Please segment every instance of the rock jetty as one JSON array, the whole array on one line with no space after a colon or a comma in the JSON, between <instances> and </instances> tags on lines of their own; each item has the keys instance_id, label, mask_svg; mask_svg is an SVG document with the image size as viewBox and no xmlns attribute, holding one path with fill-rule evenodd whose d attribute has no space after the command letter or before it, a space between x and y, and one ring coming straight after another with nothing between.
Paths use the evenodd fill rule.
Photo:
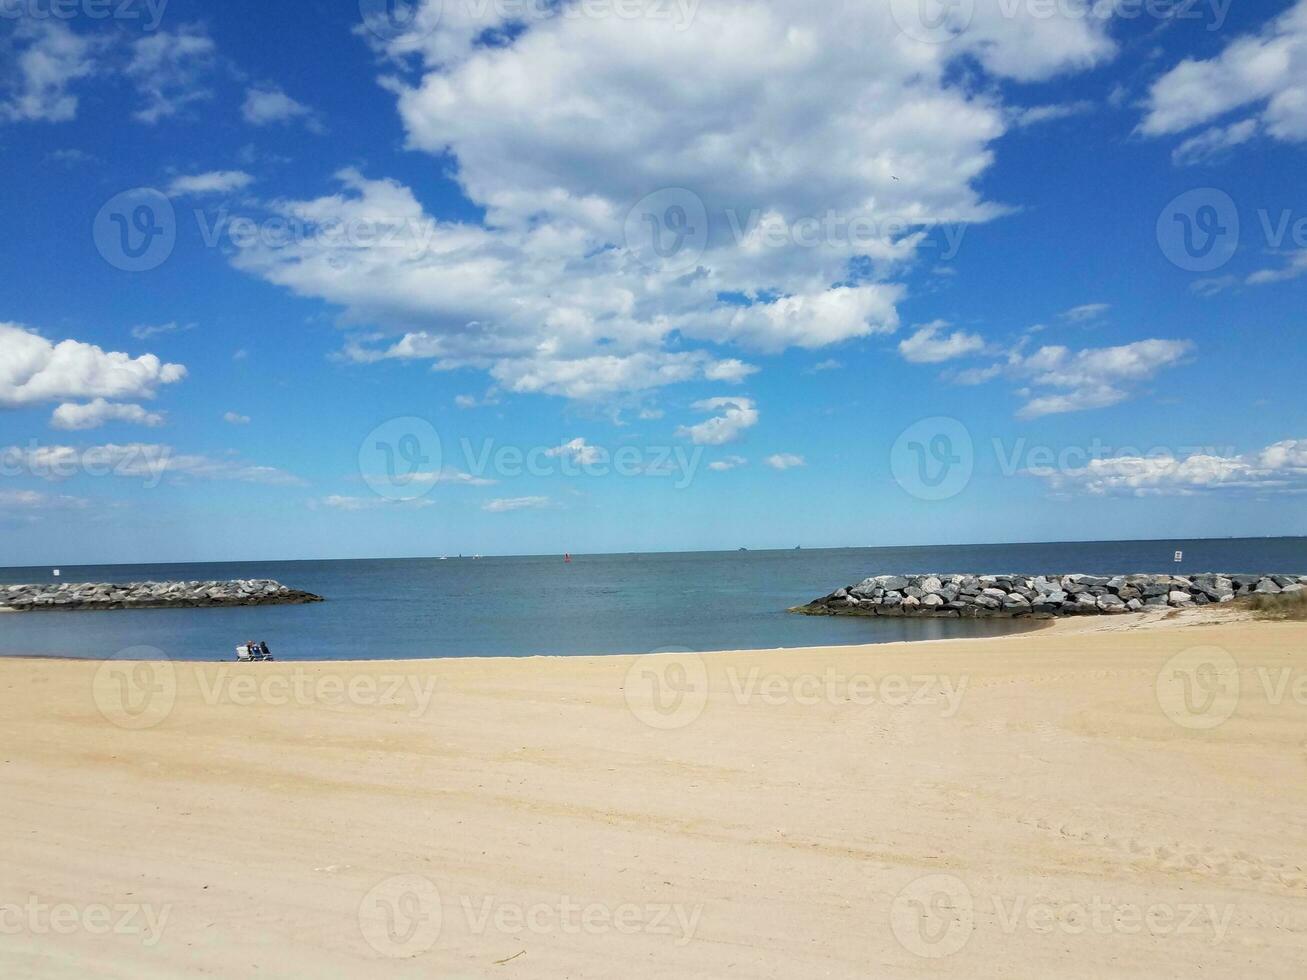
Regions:
<instances>
[{"instance_id":1,"label":"rock jetty","mask_svg":"<svg viewBox=\"0 0 1307 980\"><path fill-rule=\"evenodd\" d=\"M1300 592L1307 588L1307 576L1270 574L1262 575L1208 573L1189 576L1150 574L1100 576L1081 574L1049 575L876 575L790 611L813 615L913 616L964 618L1051 618L1065 616L1122 614L1156 608L1185 608L1227 602L1243 596Z\"/></svg>"},{"instance_id":2,"label":"rock jetty","mask_svg":"<svg viewBox=\"0 0 1307 980\"><path fill-rule=\"evenodd\" d=\"M237 581L150 582L123 584L90 584L0 585L0 609L19 611L105 610L147 608L199 608L313 603L323 601L320 596L293 589L271 580L241 580Z\"/></svg>"}]
</instances>

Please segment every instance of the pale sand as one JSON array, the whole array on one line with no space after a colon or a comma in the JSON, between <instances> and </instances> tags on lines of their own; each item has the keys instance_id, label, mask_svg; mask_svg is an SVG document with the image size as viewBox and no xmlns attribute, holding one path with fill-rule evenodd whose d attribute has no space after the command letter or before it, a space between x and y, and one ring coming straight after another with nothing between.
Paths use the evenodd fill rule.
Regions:
<instances>
[{"instance_id":1,"label":"pale sand","mask_svg":"<svg viewBox=\"0 0 1307 980\"><path fill-rule=\"evenodd\" d=\"M1299 623L1126 624L1094 620L1009 639L706 655L701 661L634 657L341 664L176 665L176 705L154 728L120 728L122 665L0 658L0 835L0 976L350 976L459 977L1299 977L1307 970L1307 627ZM935 675L921 702L866 704L860 689L807 687L787 696L789 680L830 670L838 678ZM353 704L299 703L271 678L310 682L401 676L407 703L374 706L371 691L357 691ZM648 671L683 683L689 694L654 711ZM1162 670L1169 658L1195 647L1221 647L1237 660L1240 697L1211 648ZM94 904L147 907L107 936ZM1215 677L1214 698L1185 705L1175 696L1192 677ZM59 935L31 902L67 905ZM156 666L133 680L165 683L152 706L167 705L167 674ZM698 663L710 676L706 704L695 696ZM742 698L752 670L774 679ZM234 678L263 684L252 706ZM967 684L955 714L941 693ZM381 915L398 901L390 932ZM435 682L426 712L419 692Z\"/></svg>"}]
</instances>

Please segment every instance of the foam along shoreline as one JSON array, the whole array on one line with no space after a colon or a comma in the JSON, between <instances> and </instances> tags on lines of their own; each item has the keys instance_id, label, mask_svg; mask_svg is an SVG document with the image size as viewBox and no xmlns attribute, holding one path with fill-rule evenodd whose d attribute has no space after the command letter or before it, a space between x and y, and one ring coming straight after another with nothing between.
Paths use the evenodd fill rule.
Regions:
<instances>
[{"instance_id":1,"label":"foam along shoreline","mask_svg":"<svg viewBox=\"0 0 1307 980\"><path fill-rule=\"evenodd\" d=\"M1244 610L1217 606L1068 621L1004 638L694 655L465 659L401 662L141 665L111 662L0 659L0 709L9 738L0 777L0 831L7 841L0 907L17 909L21 925L46 906L140 910L122 930L50 930L44 918L4 935L5 973L39 977L336 976L670 976L938 976L994 977L1064 973L1070 954L1083 976L1300 977L1307 850L1302 752L1302 624L1236 620ZM1185 678L1206 671L1224 680L1215 697L1186 701ZM1076 912L1107 906L1088 929Z\"/></svg>"},{"instance_id":2,"label":"foam along shoreline","mask_svg":"<svg viewBox=\"0 0 1307 980\"><path fill-rule=\"evenodd\" d=\"M790 611L811 615L912 616L944 618L1051 618L1086 615L1117 615L1157 608L1194 608L1252 595L1289 593L1307 590L1307 576L1272 574L1231 574L1207 573L1189 576L1154 574L1096 576L1076 573L1061 575L883 575L871 577Z\"/></svg>"},{"instance_id":3,"label":"foam along shoreline","mask_svg":"<svg viewBox=\"0 0 1307 980\"><path fill-rule=\"evenodd\" d=\"M0 586L0 611L21 612L52 611L84 611L159 608L194 608L302 604L325 601L320 596L288 587L272 580L237 580L232 581L150 582L121 584L105 583L71 583Z\"/></svg>"}]
</instances>

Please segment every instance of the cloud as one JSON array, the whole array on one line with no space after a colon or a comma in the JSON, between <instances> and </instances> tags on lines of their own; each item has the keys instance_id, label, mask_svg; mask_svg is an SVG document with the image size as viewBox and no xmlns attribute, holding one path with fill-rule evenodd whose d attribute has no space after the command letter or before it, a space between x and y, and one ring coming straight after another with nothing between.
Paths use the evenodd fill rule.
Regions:
<instances>
[{"instance_id":1,"label":"cloud","mask_svg":"<svg viewBox=\"0 0 1307 980\"><path fill-rule=\"evenodd\" d=\"M600 355L575 359L517 358L499 360L491 367L491 374L502 387L515 393L543 393L583 400L601 398L624 392L639 392L670 384L708 378L713 374L726 375L726 380L735 381L756 369L731 360L719 361L704 352L643 352L626 355Z\"/></svg>"},{"instance_id":2,"label":"cloud","mask_svg":"<svg viewBox=\"0 0 1307 980\"><path fill-rule=\"evenodd\" d=\"M786 453L779 453L767 457L763 462L770 468L781 471L793 468L799 468L807 466L804 456Z\"/></svg>"},{"instance_id":3,"label":"cloud","mask_svg":"<svg viewBox=\"0 0 1307 980\"><path fill-rule=\"evenodd\" d=\"M236 425L248 425L251 421L251 417L232 411L224 412L223 420L229 424Z\"/></svg>"},{"instance_id":4,"label":"cloud","mask_svg":"<svg viewBox=\"0 0 1307 980\"><path fill-rule=\"evenodd\" d=\"M1193 350L1192 341L1150 339L1118 347L1085 349L1074 351L1059 345L1042 347L1027 356L1013 350L1005 363L960 373L952 379L961 384L979 384L1003 375L1035 388L1056 389L1040 393L1022 392L1027 401L1016 415L1023 419L1113 406L1130 398L1134 387L1153 378L1160 370L1177 364Z\"/></svg>"},{"instance_id":5,"label":"cloud","mask_svg":"<svg viewBox=\"0 0 1307 980\"><path fill-rule=\"evenodd\" d=\"M173 196L229 193L249 186L255 178L243 171L227 170L229 171L214 171L175 178L168 187L166 193Z\"/></svg>"},{"instance_id":6,"label":"cloud","mask_svg":"<svg viewBox=\"0 0 1307 980\"><path fill-rule=\"evenodd\" d=\"M1173 162L1178 166L1191 166L1215 160L1225 155L1229 150L1250 140L1256 136L1259 130L1259 125L1256 119L1248 119L1223 127L1213 127L1181 143L1172 153Z\"/></svg>"},{"instance_id":7,"label":"cloud","mask_svg":"<svg viewBox=\"0 0 1307 980\"><path fill-rule=\"evenodd\" d=\"M212 98L213 94L207 86L207 79L216 57L216 46L200 25L185 25L175 31L159 30L135 40L131 46L131 58L126 70L127 77L133 81L145 105L132 116L138 121L151 125L175 115L194 103Z\"/></svg>"},{"instance_id":8,"label":"cloud","mask_svg":"<svg viewBox=\"0 0 1307 980\"><path fill-rule=\"evenodd\" d=\"M844 366L841 361L831 358L818 362L807 369L805 373L815 374L827 371L840 369Z\"/></svg>"},{"instance_id":9,"label":"cloud","mask_svg":"<svg viewBox=\"0 0 1307 980\"><path fill-rule=\"evenodd\" d=\"M713 461L709 463L709 469L714 471L723 472L727 471L747 465L748 461L746 458L736 455L731 455L719 460Z\"/></svg>"},{"instance_id":10,"label":"cloud","mask_svg":"<svg viewBox=\"0 0 1307 980\"><path fill-rule=\"evenodd\" d=\"M589 444L580 436L562 445L545 451L545 456L550 458L563 457L580 466L585 466L600 462L604 457L603 450Z\"/></svg>"},{"instance_id":11,"label":"cloud","mask_svg":"<svg viewBox=\"0 0 1307 980\"><path fill-rule=\"evenodd\" d=\"M148 399L154 397L159 387L181 381L187 373L183 365L164 363L152 353L133 358L124 353L106 352L97 346L68 339L55 345L28 328L12 323L0 323L0 407L19 407L49 401L79 399Z\"/></svg>"},{"instance_id":12,"label":"cloud","mask_svg":"<svg viewBox=\"0 0 1307 980\"><path fill-rule=\"evenodd\" d=\"M1255 491L1261 493L1307 493L1307 439L1282 441L1248 454L1226 455L1211 451L1194 453L1180 458L1166 451L1147 455L1125 454L1107 458L1092 459L1083 467L1033 468L1023 473L1042 479L1056 492L1092 495L1165 496L1186 496L1219 491Z\"/></svg>"},{"instance_id":13,"label":"cloud","mask_svg":"<svg viewBox=\"0 0 1307 980\"><path fill-rule=\"evenodd\" d=\"M364 498L347 496L333 495L317 500L310 500L309 508L315 510L320 507L347 512L355 512L391 508L423 509L434 505L434 501L424 498L412 499L394 499L377 496Z\"/></svg>"},{"instance_id":14,"label":"cloud","mask_svg":"<svg viewBox=\"0 0 1307 980\"><path fill-rule=\"evenodd\" d=\"M133 326L129 332L134 339L143 341L155 336L191 331L196 328L197 323L189 323L183 324L173 321L168 323L156 325L141 324Z\"/></svg>"},{"instance_id":15,"label":"cloud","mask_svg":"<svg viewBox=\"0 0 1307 980\"><path fill-rule=\"evenodd\" d=\"M758 352L820 348L897 329L906 287L893 279L911 265L931 232L998 218L1010 210L978 190L1010 121L994 79L1038 80L1097 64L1116 52L1103 18L1046 18L983 0L970 26L952 45L921 44L900 30L887 3L820 5L802 0L729 0L695 7L688 19L571 16L556 4L422 4L413 32L378 44L389 58L417 68L409 83L390 70L381 83L395 94L409 147L445 160L480 219L466 222L433 219L406 185L345 170L338 191L306 200L270 202L267 210L315 229L365 223L377 233L344 247L311 234L280 249L252 241L232 258L238 268L298 294L340 306L343 322L400 339L346 346L360 360L407 357L486 371L506 390L597 400L690 380L740 380L745 361L719 354L720 344ZM973 58L990 77L976 84Z\"/></svg>"},{"instance_id":16,"label":"cloud","mask_svg":"<svg viewBox=\"0 0 1307 980\"><path fill-rule=\"evenodd\" d=\"M1257 33L1240 36L1231 41L1218 56L1204 60L1186 59L1154 82L1146 100L1147 113L1139 128L1146 135L1157 136L1180 133L1241 109L1254 114L1237 125L1254 120L1274 139L1290 142L1307 141L1307 30L1307 0L1300 0L1290 9L1271 20ZM1218 148L1250 139L1252 130L1232 127L1205 137ZM1203 152L1209 148L1200 142L1186 152Z\"/></svg>"},{"instance_id":17,"label":"cloud","mask_svg":"<svg viewBox=\"0 0 1307 980\"><path fill-rule=\"evenodd\" d=\"M112 443L84 448L58 445L0 448L0 458L8 472L52 480L67 479L81 474L145 480L155 486L167 476L173 476L175 483L190 478L195 479L289 486L303 484L301 479L279 468L249 463L232 454L222 457L179 452L169 445L137 443L119 444Z\"/></svg>"},{"instance_id":18,"label":"cloud","mask_svg":"<svg viewBox=\"0 0 1307 980\"><path fill-rule=\"evenodd\" d=\"M454 402L459 409L470 409L498 405L501 401L496 387L490 386L481 397L466 394L455 395Z\"/></svg>"},{"instance_id":19,"label":"cloud","mask_svg":"<svg viewBox=\"0 0 1307 980\"><path fill-rule=\"evenodd\" d=\"M983 351L986 344L981 336L960 331L944 336L940 336L940 331L949 325L941 320L922 326L910 337L900 342L897 349L908 362L925 364L938 363Z\"/></svg>"},{"instance_id":20,"label":"cloud","mask_svg":"<svg viewBox=\"0 0 1307 980\"><path fill-rule=\"evenodd\" d=\"M1014 124L1021 128L1067 118L1092 112L1094 108L1094 103L1086 100L1072 103L1025 107L1014 110L1012 116Z\"/></svg>"},{"instance_id":21,"label":"cloud","mask_svg":"<svg viewBox=\"0 0 1307 980\"><path fill-rule=\"evenodd\" d=\"M261 126L303 120L311 131L321 131L322 126L313 110L289 96L276 85L259 85L248 88L242 110L243 118L252 125Z\"/></svg>"},{"instance_id":22,"label":"cloud","mask_svg":"<svg viewBox=\"0 0 1307 980\"><path fill-rule=\"evenodd\" d=\"M1212 297L1226 290L1239 285L1240 281L1236 276L1230 275L1195 279L1190 284L1190 290L1201 297Z\"/></svg>"},{"instance_id":23,"label":"cloud","mask_svg":"<svg viewBox=\"0 0 1307 980\"><path fill-rule=\"evenodd\" d=\"M1097 319L1111 309L1110 303L1091 303L1074 307L1059 314L1059 318L1076 323Z\"/></svg>"},{"instance_id":24,"label":"cloud","mask_svg":"<svg viewBox=\"0 0 1307 980\"><path fill-rule=\"evenodd\" d=\"M526 496L526 497L494 499L484 504L482 508L485 511L495 513L511 512L526 509L540 509L550 506L550 498L542 496Z\"/></svg>"},{"instance_id":25,"label":"cloud","mask_svg":"<svg viewBox=\"0 0 1307 980\"><path fill-rule=\"evenodd\" d=\"M1247 285L1264 285L1294 280L1307 274L1307 248L1293 253L1285 265L1277 269L1265 269L1254 272L1247 277L1246 281Z\"/></svg>"},{"instance_id":26,"label":"cloud","mask_svg":"<svg viewBox=\"0 0 1307 980\"><path fill-rule=\"evenodd\" d=\"M165 421L164 415L146 411L142 406L134 404L111 403L101 397L87 404L65 403L58 406L53 412L51 423L54 428L75 431L96 429L111 421L155 427L163 425Z\"/></svg>"},{"instance_id":27,"label":"cloud","mask_svg":"<svg viewBox=\"0 0 1307 980\"><path fill-rule=\"evenodd\" d=\"M0 490L0 513L48 511L86 510L90 505L90 501L73 496L53 495L27 490Z\"/></svg>"},{"instance_id":28,"label":"cloud","mask_svg":"<svg viewBox=\"0 0 1307 980\"><path fill-rule=\"evenodd\" d=\"M695 425L678 427L676 435L688 438L696 445L720 445L734 441L746 430L756 425L760 417L752 398L717 397L695 402L691 407L697 411L722 413Z\"/></svg>"},{"instance_id":29,"label":"cloud","mask_svg":"<svg viewBox=\"0 0 1307 980\"><path fill-rule=\"evenodd\" d=\"M69 90L72 84L91 75L96 69L95 44L71 31L65 23L51 19L19 18L8 37L0 37L0 121L21 122L65 122L76 118L79 98Z\"/></svg>"}]
</instances>

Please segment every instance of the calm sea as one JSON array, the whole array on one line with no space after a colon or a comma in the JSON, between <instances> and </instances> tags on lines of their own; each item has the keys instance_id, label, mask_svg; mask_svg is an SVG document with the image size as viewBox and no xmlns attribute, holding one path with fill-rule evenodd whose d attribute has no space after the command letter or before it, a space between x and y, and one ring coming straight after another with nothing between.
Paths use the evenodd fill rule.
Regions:
<instances>
[{"instance_id":1,"label":"calm sea","mask_svg":"<svg viewBox=\"0 0 1307 980\"><path fill-rule=\"evenodd\" d=\"M63 582L271 578L327 597L325 603L299 607L0 614L0 653L104 658L131 647L150 646L175 659L230 660L237 642L266 639L279 659L358 659L652 652L666 649L719 650L872 643L989 634L1023 628L1019 624L964 621L802 617L784 610L872 574L938 572L1286 572L1307 575L1307 538L1277 538L734 552L575 556L569 565L560 556L63 567ZM0 569L0 583L51 582L51 569ZM1172 561L1177 549L1185 552L1182 563Z\"/></svg>"}]
</instances>

